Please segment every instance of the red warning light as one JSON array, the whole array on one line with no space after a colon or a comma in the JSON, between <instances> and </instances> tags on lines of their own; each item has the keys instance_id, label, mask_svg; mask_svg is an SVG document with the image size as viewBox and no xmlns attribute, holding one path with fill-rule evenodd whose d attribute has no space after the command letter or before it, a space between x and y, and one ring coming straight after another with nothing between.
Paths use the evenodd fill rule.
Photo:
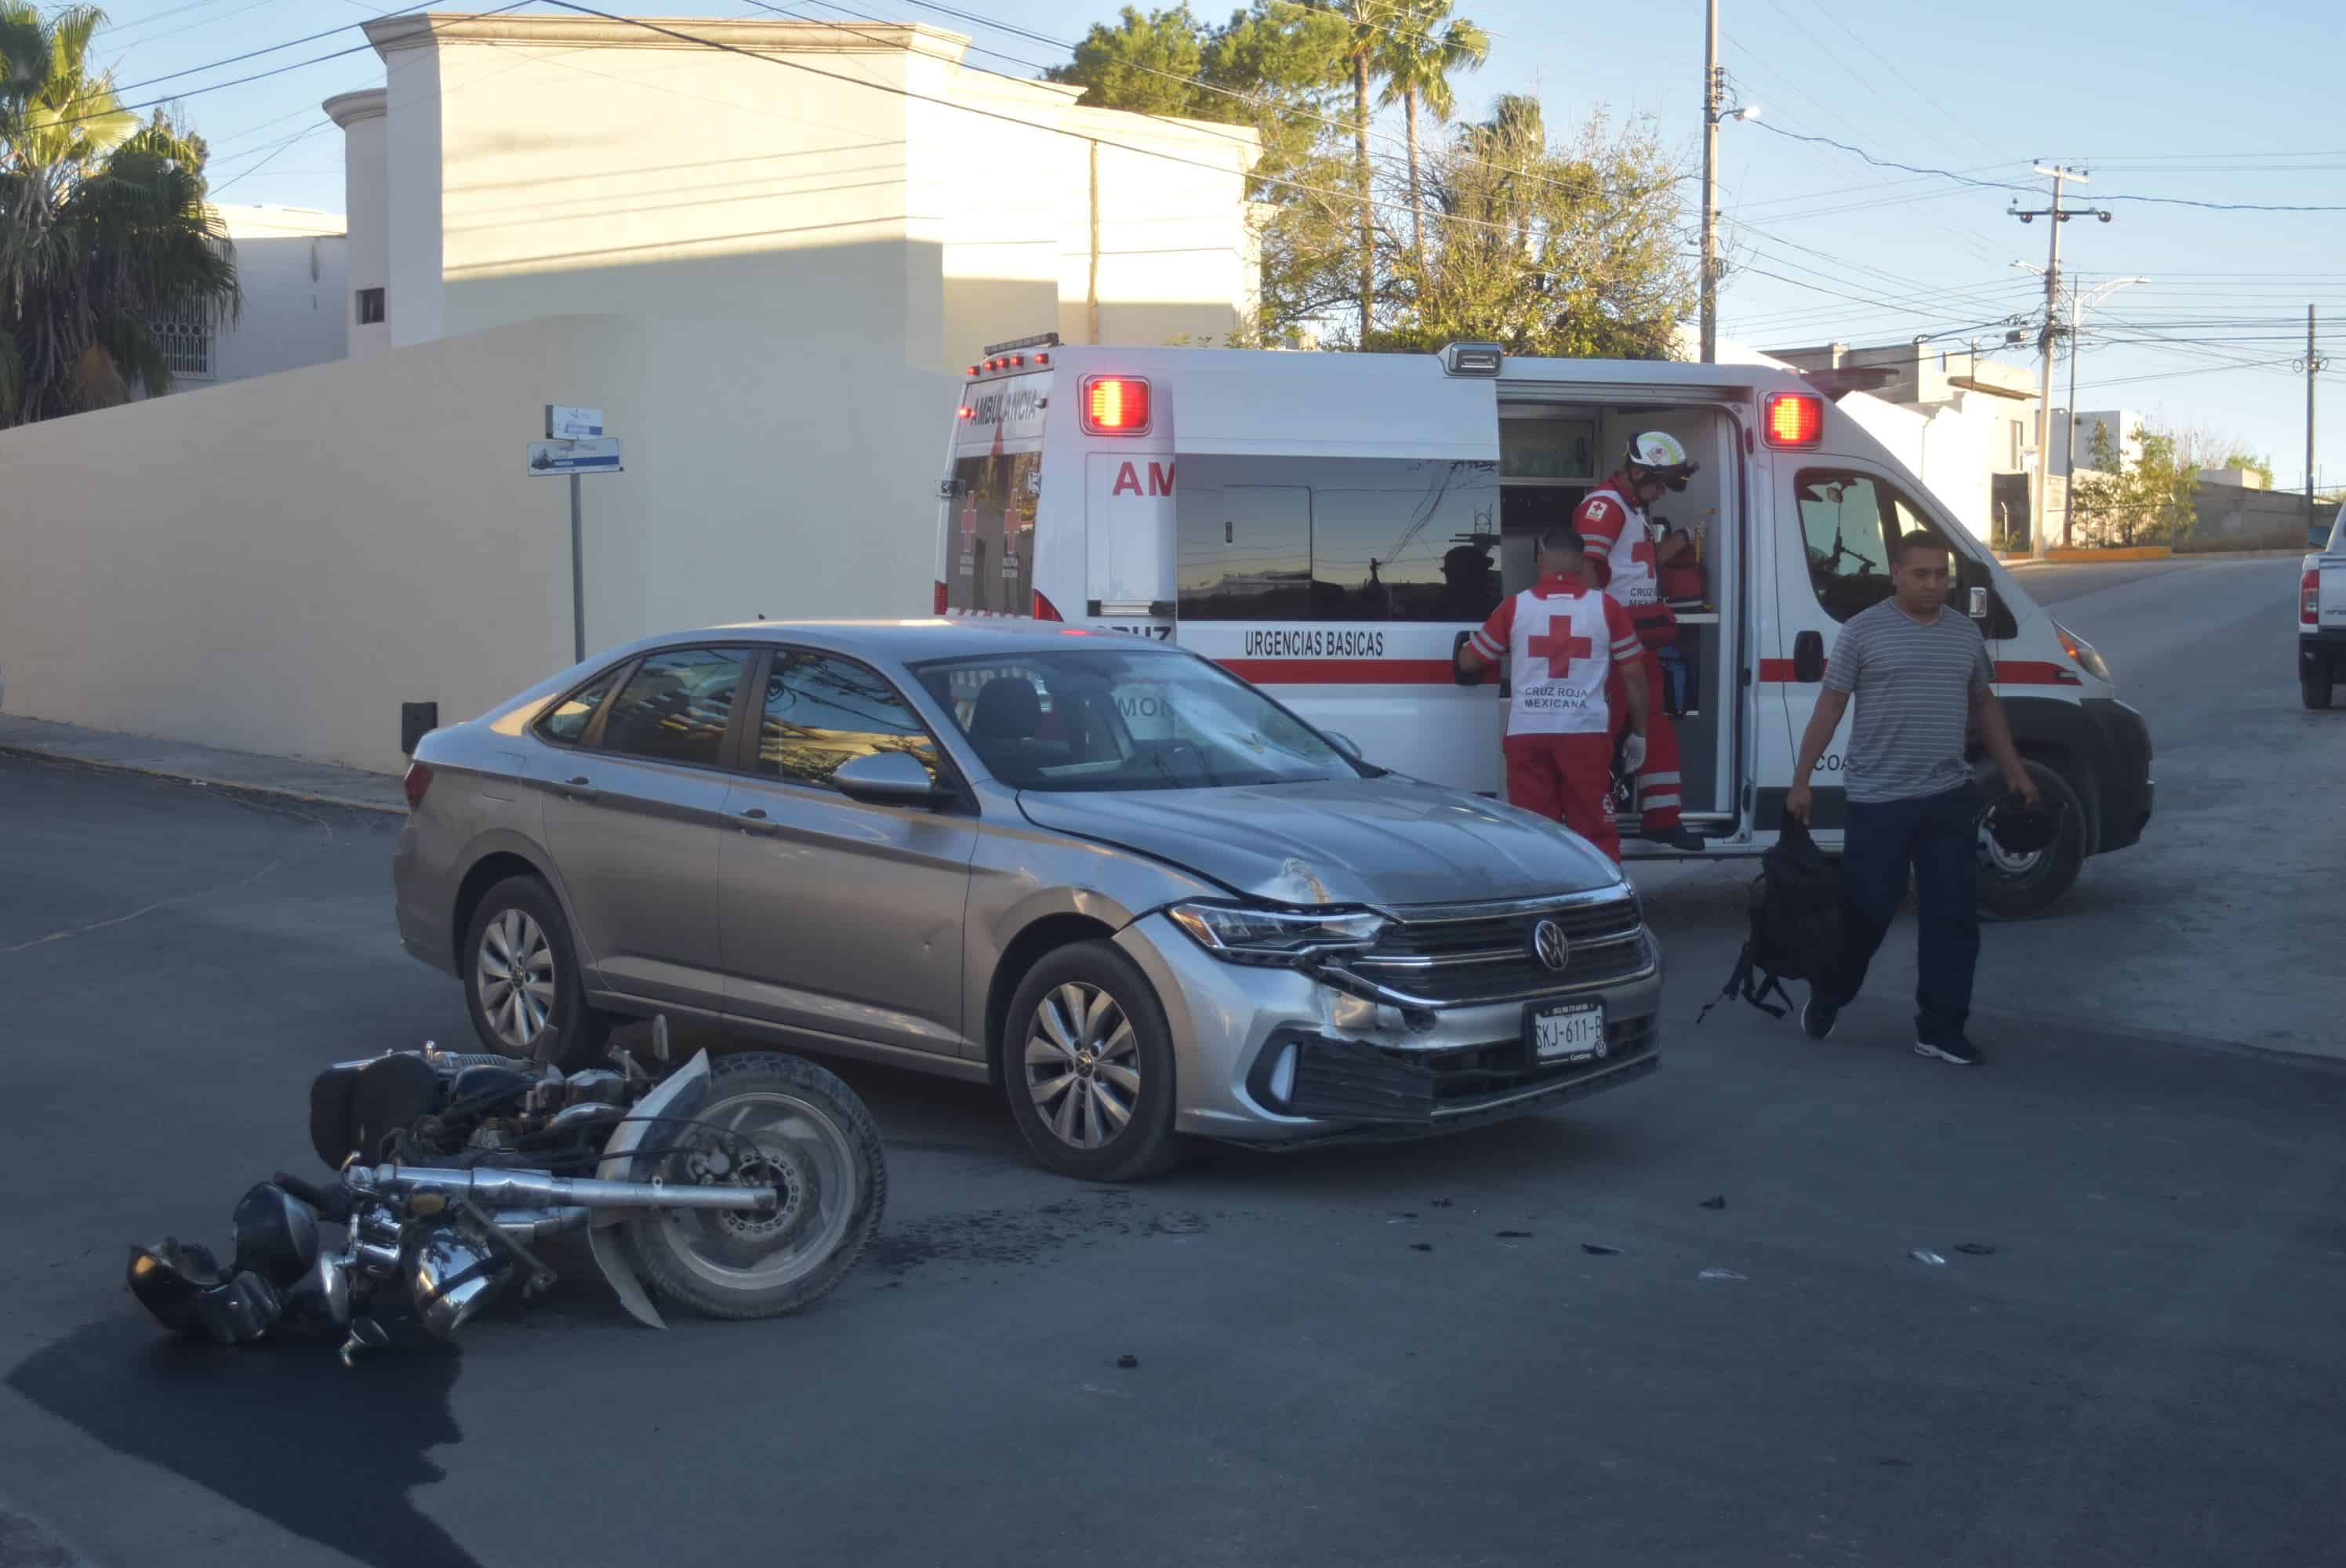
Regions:
<instances>
[{"instance_id":1,"label":"red warning light","mask_svg":"<svg viewBox=\"0 0 2346 1568\"><path fill-rule=\"evenodd\" d=\"M1113 376L1095 376L1085 381L1082 396L1083 425L1087 433L1105 434L1146 434L1150 425L1150 388L1147 380Z\"/></svg>"}]
</instances>

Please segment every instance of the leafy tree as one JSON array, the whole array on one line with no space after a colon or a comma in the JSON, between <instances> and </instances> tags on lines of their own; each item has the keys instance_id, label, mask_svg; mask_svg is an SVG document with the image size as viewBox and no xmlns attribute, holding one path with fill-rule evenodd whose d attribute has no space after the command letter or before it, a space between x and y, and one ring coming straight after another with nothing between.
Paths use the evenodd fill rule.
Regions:
<instances>
[{"instance_id":1,"label":"leafy tree","mask_svg":"<svg viewBox=\"0 0 2346 1568\"><path fill-rule=\"evenodd\" d=\"M2145 428L2140 440L2140 453L2130 462L2120 453L2106 423L2097 424L2091 446L2092 471L2074 473L2071 510L2099 545L2121 547L2169 541L2188 536L2196 520L2195 500L2199 467L2183 453L2184 440L2175 433Z\"/></svg>"},{"instance_id":2,"label":"leafy tree","mask_svg":"<svg viewBox=\"0 0 2346 1568\"><path fill-rule=\"evenodd\" d=\"M140 391L167 391L172 376L150 323L169 313L234 314L240 302L231 246L204 201L204 145L159 113L145 123L120 104L108 75L91 70L88 48L104 14L87 6L67 7L46 20L28 0L0 0L0 427L120 403Z\"/></svg>"},{"instance_id":3,"label":"leafy tree","mask_svg":"<svg viewBox=\"0 0 2346 1568\"><path fill-rule=\"evenodd\" d=\"M1567 148L1549 145L1537 104L1519 98L1483 125L1464 127L1433 155L1428 184L1433 209L1449 220L1422 266L1413 252L1398 255L1393 267L1404 301L1393 324L1376 338L1379 348L1428 350L1462 339L1495 341L1519 355L1661 359L1671 351L1678 328L1695 309L1695 283L1679 241L1676 172L1649 122L1639 121L1617 133L1601 113L1591 117Z\"/></svg>"},{"instance_id":4,"label":"leafy tree","mask_svg":"<svg viewBox=\"0 0 2346 1568\"><path fill-rule=\"evenodd\" d=\"M1412 215L1412 247L1420 259L1424 255L1419 113L1421 105L1436 122L1447 124L1457 110L1449 77L1454 71L1478 69L1488 56L1489 38L1474 22L1450 18L1450 0L1403 0L1386 35L1380 62L1386 83L1382 103L1402 102L1405 109L1409 206Z\"/></svg>"}]
</instances>

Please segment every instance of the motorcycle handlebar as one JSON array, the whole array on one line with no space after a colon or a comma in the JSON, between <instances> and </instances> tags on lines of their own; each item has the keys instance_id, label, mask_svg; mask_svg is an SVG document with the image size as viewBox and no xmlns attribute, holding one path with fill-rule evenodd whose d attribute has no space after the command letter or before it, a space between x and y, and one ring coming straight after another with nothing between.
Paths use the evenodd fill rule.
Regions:
<instances>
[{"instance_id":1,"label":"motorcycle handlebar","mask_svg":"<svg viewBox=\"0 0 2346 1568\"><path fill-rule=\"evenodd\" d=\"M281 1170L274 1176L274 1185L310 1206L323 1218L335 1223L345 1223L352 1211L349 1192L338 1184L332 1189L322 1188Z\"/></svg>"}]
</instances>

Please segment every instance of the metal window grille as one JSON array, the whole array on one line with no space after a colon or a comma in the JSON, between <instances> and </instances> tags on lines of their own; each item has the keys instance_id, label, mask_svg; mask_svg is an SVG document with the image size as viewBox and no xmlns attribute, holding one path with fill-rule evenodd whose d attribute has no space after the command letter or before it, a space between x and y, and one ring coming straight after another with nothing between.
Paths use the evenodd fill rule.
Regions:
<instances>
[{"instance_id":1,"label":"metal window grille","mask_svg":"<svg viewBox=\"0 0 2346 1568\"><path fill-rule=\"evenodd\" d=\"M210 380L214 375L214 323L209 311L202 306L167 312L156 318L150 326L166 364L175 379Z\"/></svg>"}]
</instances>

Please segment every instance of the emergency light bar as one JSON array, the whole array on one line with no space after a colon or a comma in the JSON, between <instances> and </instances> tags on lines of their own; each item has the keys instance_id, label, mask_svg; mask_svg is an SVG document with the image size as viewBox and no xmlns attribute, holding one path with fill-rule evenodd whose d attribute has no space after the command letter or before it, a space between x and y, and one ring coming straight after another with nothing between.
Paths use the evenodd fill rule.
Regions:
<instances>
[{"instance_id":1,"label":"emergency light bar","mask_svg":"<svg viewBox=\"0 0 2346 1568\"><path fill-rule=\"evenodd\" d=\"M1056 348L1061 345L1061 338L1057 332L1048 332L1017 340L986 346L981 351L983 356L992 357L1016 351Z\"/></svg>"},{"instance_id":2,"label":"emergency light bar","mask_svg":"<svg viewBox=\"0 0 2346 1568\"><path fill-rule=\"evenodd\" d=\"M1150 383L1145 379L1098 374L1083 379L1079 402L1082 429L1088 434L1137 435L1148 433L1151 422Z\"/></svg>"},{"instance_id":3,"label":"emergency light bar","mask_svg":"<svg viewBox=\"0 0 2346 1568\"><path fill-rule=\"evenodd\" d=\"M1766 400L1763 424L1765 440L1771 448L1806 448L1815 446L1821 440L1823 429L1822 399L1812 395L1780 392L1771 394Z\"/></svg>"}]
</instances>

